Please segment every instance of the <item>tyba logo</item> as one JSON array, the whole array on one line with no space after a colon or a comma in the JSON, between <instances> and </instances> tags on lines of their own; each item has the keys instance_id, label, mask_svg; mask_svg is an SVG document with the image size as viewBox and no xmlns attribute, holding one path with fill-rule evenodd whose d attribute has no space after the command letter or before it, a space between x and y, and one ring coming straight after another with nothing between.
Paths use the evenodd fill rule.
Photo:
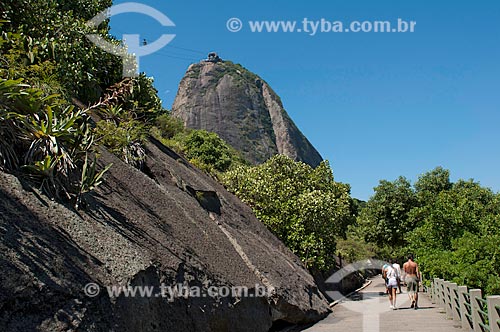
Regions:
<instances>
[{"instance_id":1,"label":"tyba logo","mask_svg":"<svg viewBox=\"0 0 500 332\"><path fill-rule=\"evenodd\" d=\"M123 77L137 77L139 69L140 57L154 53L164 47L175 38L176 34L163 34L160 38L153 42L148 44L140 43L140 34L124 34L122 38L126 46L114 44L106 40L102 36L95 34L89 34L85 36L100 48L109 53L122 57L123 61ZM146 15L154 19L165 27L174 27L175 25L167 16L154 8L140 3L129 2L115 5L103 11L87 22L87 26L96 28L104 21L116 15L127 13L136 13Z\"/></svg>"}]
</instances>

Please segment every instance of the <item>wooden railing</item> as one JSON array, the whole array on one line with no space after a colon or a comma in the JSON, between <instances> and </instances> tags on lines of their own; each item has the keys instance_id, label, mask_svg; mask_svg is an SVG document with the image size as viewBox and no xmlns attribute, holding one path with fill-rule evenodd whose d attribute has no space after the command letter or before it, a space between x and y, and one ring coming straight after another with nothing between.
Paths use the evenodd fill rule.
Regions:
<instances>
[{"instance_id":1,"label":"wooden railing","mask_svg":"<svg viewBox=\"0 0 500 332\"><path fill-rule=\"evenodd\" d=\"M455 283L453 283L440 279L435 278L431 283L431 287L427 289L432 302L437 304L445 309L447 318L461 322L461 327L467 331L482 332L500 332L500 295L488 296L485 300L482 296L481 289L474 289L468 290L467 286L459 286Z\"/></svg>"}]
</instances>

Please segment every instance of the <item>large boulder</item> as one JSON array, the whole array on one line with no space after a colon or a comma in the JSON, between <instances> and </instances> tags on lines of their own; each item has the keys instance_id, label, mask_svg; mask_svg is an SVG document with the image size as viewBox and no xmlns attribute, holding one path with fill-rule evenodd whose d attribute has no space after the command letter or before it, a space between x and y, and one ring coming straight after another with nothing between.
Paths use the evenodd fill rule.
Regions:
<instances>
[{"instance_id":1,"label":"large boulder","mask_svg":"<svg viewBox=\"0 0 500 332\"><path fill-rule=\"evenodd\" d=\"M255 218L250 208L224 189L219 183L192 166L168 148L153 140L147 147L148 156L144 173L128 165L105 151L100 155L102 164L113 163L103 185L87 199L85 209L78 211L48 199L16 177L0 171L0 331L185 331L268 331L275 323L306 324L322 319L329 311L328 303L315 285L313 278L297 257L293 254ZM212 286L240 286L249 288L249 296L194 296L182 297L144 296L111 296L105 288L112 286L151 286L158 290L162 284L169 286L181 285L203 289L203 294ZM100 286L100 293L93 297L86 296L84 289L89 282ZM254 292L265 289L265 297Z\"/></svg>"}]
</instances>

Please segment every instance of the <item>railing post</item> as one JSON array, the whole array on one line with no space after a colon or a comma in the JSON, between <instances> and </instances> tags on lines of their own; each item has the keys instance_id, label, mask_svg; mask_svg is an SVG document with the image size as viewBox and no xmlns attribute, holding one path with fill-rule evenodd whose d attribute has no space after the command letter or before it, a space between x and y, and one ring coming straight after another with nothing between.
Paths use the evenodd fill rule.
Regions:
<instances>
[{"instance_id":1,"label":"railing post","mask_svg":"<svg viewBox=\"0 0 500 332\"><path fill-rule=\"evenodd\" d=\"M444 308L444 296L443 279L437 279L437 289L438 299L437 303L439 306Z\"/></svg>"},{"instance_id":2,"label":"railing post","mask_svg":"<svg viewBox=\"0 0 500 332\"><path fill-rule=\"evenodd\" d=\"M442 309L446 309L446 292L445 281L444 279L440 279L440 283L441 301L440 300Z\"/></svg>"},{"instance_id":3,"label":"railing post","mask_svg":"<svg viewBox=\"0 0 500 332\"><path fill-rule=\"evenodd\" d=\"M468 293L468 289L467 286L459 286L458 289L459 298L460 312L462 327L463 330L469 331L473 328L472 327L469 323L468 319L466 315L467 311L467 307L465 303L467 302L465 295L466 294Z\"/></svg>"},{"instance_id":4,"label":"railing post","mask_svg":"<svg viewBox=\"0 0 500 332\"><path fill-rule=\"evenodd\" d=\"M435 296L434 289L434 280L430 280L431 284L429 290L429 295L431 302L431 303L435 303L434 296Z\"/></svg>"},{"instance_id":5,"label":"railing post","mask_svg":"<svg viewBox=\"0 0 500 332\"><path fill-rule=\"evenodd\" d=\"M474 332L482 332L482 329L478 322L481 322L481 316L479 312L477 311L480 309L479 304L477 300L477 298L481 299L482 297L482 293L480 289L474 289L469 291L470 297L472 311L473 329Z\"/></svg>"},{"instance_id":6,"label":"railing post","mask_svg":"<svg viewBox=\"0 0 500 332\"><path fill-rule=\"evenodd\" d=\"M432 286L433 290L432 303L437 303L438 299L438 278L433 278L433 282Z\"/></svg>"},{"instance_id":7,"label":"railing post","mask_svg":"<svg viewBox=\"0 0 500 332\"><path fill-rule=\"evenodd\" d=\"M449 320L450 319L453 317L451 300L450 287L450 282L448 281L444 281L444 297L446 316Z\"/></svg>"},{"instance_id":8,"label":"railing post","mask_svg":"<svg viewBox=\"0 0 500 332\"><path fill-rule=\"evenodd\" d=\"M452 307L452 316L454 320L459 321L460 321L460 308L458 296L458 285L455 283L450 283L450 291Z\"/></svg>"},{"instance_id":9,"label":"railing post","mask_svg":"<svg viewBox=\"0 0 500 332\"><path fill-rule=\"evenodd\" d=\"M487 297L488 313L488 317L490 329L490 332L500 332L500 326L499 328L500 319L500 315L499 315L497 307L500 307L500 295L494 295L496 296L491 296Z\"/></svg>"}]
</instances>

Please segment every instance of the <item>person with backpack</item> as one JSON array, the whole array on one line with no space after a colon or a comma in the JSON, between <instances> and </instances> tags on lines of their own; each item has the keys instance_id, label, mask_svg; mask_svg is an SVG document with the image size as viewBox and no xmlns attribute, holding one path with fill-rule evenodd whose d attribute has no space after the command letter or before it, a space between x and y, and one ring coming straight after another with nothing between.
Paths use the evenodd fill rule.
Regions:
<instances>
[{"instance_id":1,"label":"person with backpack","mask_svg":"<svg viewBox=\"0 0 500 332\"><path fill-rule=\"evenodd\" d=\"M397 283L399 291L399 295L400 294L402 293L401 286L401 277L402 273L401 272L401 268L397 261L395 259L391 259L391 263L393 268L395 269L396 273Z\"/></svg>"},{"instance_id":2,"label":"person with backpack","mask_svg":"<svg viewBox=\"0 0 500 332\"><path fill-rule=\"evenodd\" d=\"M390 309L395 310L397 309L396 302L396 291L398 286L397 281L397 276L396 271L392 266L391 264L386 264L383 268L382 274L384 278L386 281L386 286L389 295Z\"/></svg>"}]
</instances>

